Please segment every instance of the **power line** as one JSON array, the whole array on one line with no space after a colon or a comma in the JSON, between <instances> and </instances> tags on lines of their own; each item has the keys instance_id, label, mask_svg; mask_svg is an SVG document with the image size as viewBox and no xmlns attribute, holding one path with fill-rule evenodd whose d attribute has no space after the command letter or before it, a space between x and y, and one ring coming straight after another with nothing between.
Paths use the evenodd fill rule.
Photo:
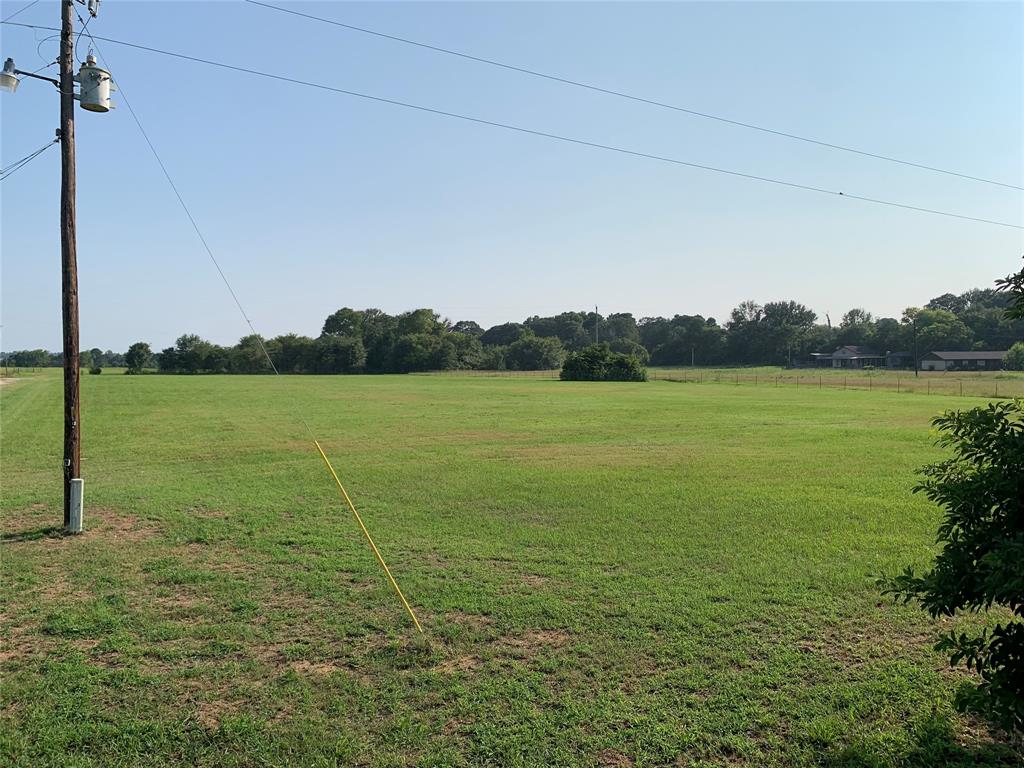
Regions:
<instances>
[{"instance_id":1,"label":"power line","mask_svg":"<svg viewBox=\"0 0 1024 768\"><path fill-rule=\"evenodd\" d=\"M6 23L30 8L37 4L41 0L33 0L19 10L12 14L6 18L0 23Z\"/></svg>"},{"instance_id":2,"label":"power line","mask_svg":"<svg viewBox=\"0 0 1024 768\"><path fill-rule=\"evenodd\" d=\"M592 148L761 182L874 204L1015 229L1024 230L1024 225L972 216L839 191L811 185L693 162L661 155L604 144L447 111L276 74L105 37L90 37L94 42L98 40L184 60L298 85L473 123ZM11 22L16 26L47 29L51 28Z\"/></svg>"},{"instance_id":3,"label":"power line","mask_svg":"<svg viewBox=\"0 0 1024 768\"><path fill-rule=\"evenodd\" d=\"M255 338L275 375L281 377L280 372L270 356L261 336L256 331L253 324L221 267L189 208L149 136L131 105L123 88L119 87L121 97L184 212L242 316ZM419 633L424 633L417 617L387 565L328 457L321 446L315 434L299 410L292 404L291 409L293 414L304 427L328 469L373 552ZM89 36L105 68L107 63L93 37Z\"/></svg>"},{"instance_id":4,"label":"power line","mask_svg":"<svg viewBox=\"0 0 1024 768\"><path fill-rule=\"evenodd\" d=\"M1023 186L984 178L820 140L688 108L538 71L438 46L369 29L255 0L244 0L250 4L393 41L527 75L690 115L810 144L947 175L1017 190L1024 190Z\"/></svg>"},{"instance_id":5,"label":"power line","mask_svg":"<svg viewBox=\"0 0 1024 768\"><path fill-rule=\"evenodd\" d=\"M59 136L28 155L13 163L10 166L0 169L0 181L5 180L43 153L48 149L59 142Z\"/></svg>"}]
</instances>

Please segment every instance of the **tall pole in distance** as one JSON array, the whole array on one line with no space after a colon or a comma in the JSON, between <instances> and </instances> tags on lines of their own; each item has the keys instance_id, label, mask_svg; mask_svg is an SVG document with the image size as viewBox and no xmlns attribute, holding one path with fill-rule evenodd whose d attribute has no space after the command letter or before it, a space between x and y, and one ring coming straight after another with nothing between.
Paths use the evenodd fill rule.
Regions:
<instances>
[{"instance_id":1,"label":"tall pole in distance","mask_svg":"<svg viewBox=\"0 0 1024 768\"><path fill-rule=\"evenodd\" d=\"M72 480L80 478L79 319L76 238L76 197L74 107L74 79L73 0L61 0L62 14L59 66L61 160L61 207L60 214L63 329L64 407L64 526L70 530L81 527L80 508L76 527L72 524ZM80 504L80 482L79 487L78 504Z\"/></svg>"},{"instance_id":2,"label":"tall pole in distance","mask_svg":"<svg viewBox=\"0 0 1024 768\"><path fill-rule=\"evenodd\" d=\"M915 316L912 321L914 352L914 364L915 378L919 377L919 367L920 369L918 353L917 317Z\"/></svg>"}]
</instances>

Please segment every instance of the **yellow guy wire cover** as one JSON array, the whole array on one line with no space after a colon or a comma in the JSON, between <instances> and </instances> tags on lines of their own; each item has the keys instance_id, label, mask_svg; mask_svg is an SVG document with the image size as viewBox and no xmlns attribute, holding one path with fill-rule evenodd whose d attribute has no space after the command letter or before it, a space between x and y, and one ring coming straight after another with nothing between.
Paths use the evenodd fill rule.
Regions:
<instances>
[{"instance_id":1,"label":"yellow guy wire cover","mask_svg":"<svg viewBox=\"0 0 1024 768\"><path fill-rule=\"evenodd\" d=\"M354 516L366 539L400 599L418 631L422 634L423 630L413 610L408 602L374 542L362 519L346 491L330 461L318 441L314 439L314 444L318 450L349 508Z\"/></svg>"}]
</instances>

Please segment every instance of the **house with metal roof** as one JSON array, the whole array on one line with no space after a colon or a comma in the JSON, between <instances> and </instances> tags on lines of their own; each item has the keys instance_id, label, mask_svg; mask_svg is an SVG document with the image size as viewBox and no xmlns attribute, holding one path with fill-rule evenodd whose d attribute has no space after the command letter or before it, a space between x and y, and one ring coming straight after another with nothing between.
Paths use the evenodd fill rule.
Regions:
<instances>
[{"instance_id":1,"label":"house with metal roof","mask_svg":"<svg viewBox=\"0 0 1024 768\"><path fill-rule=\"evenodd\" d=\"M875 351L865 346L850 345L840 347L831 353L812 353L810 356L814 365L818 367L849 368L882 367L886 365L886 355Z\"/></svg>"},{"instance_id":2,"label":"house with metal roof","mask_svg":"<svg viewBox=\"0 0 1024 768\"><path fill-rule=\"evenodd\" d=\"M933 351L922 355L920 362L920 369L924 371L962 371L1001 370L1003 366L1003 358L1006 354L1007 350L989 350L985 351Z\"/></svg>"}]
</instances>

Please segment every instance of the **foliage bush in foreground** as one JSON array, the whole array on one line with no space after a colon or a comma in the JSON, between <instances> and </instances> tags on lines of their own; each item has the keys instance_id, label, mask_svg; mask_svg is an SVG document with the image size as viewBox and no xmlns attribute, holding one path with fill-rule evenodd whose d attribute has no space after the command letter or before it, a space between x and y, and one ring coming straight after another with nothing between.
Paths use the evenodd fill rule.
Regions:
<instances>
[{"instance_id":1,"label":"foliage bush in foreground","mask_svg":"<svg viewBox=\"0 0 1024 768\"><path fill-rule=\"evenodd\" d=\"M906 602L917 600L932 617L951 616L964 611L977 612L999 606L1010 610L1013 617L975 635L952 632L942 635L935 649L950 653L951 665L964 664L980 676L980 683L963 686L957 696L957 707L985 715L1009 731L1024 731L1024 614L1024 401L1019 400L940 415L932 422L940 431L939 445L952 448L953 457L921 469L924 479L915 489L946 510L937 538L943 546L931 570L918 577L909 567L899 576L879 580L886 593Z\"/></svg>"},{"instance_id":2,"label":"foliage bush in foreground","mask_svg":"<svg viewBox=\"0 0 1024 768\"><path fill-rule=\"evenodd\" d=\"M612 352L608 344L594 344L578 352L568 355L561 369L560 379L572 381L646 381L647 377L646 369L636 357L625 354Z\"/></svg>"},{"instance_id":3,"label":"foliage bush in foreground","mask_svg":"<svg viewBox=\"0 0 1024 768\"><path fill-rule=\"evenodd\" d=\"M1017 342L1008 350L1003 359L1004 367L1009 370L1015 370L1019 371L1024 370L1024 342Z\"/></svg>"}]
</instances>

